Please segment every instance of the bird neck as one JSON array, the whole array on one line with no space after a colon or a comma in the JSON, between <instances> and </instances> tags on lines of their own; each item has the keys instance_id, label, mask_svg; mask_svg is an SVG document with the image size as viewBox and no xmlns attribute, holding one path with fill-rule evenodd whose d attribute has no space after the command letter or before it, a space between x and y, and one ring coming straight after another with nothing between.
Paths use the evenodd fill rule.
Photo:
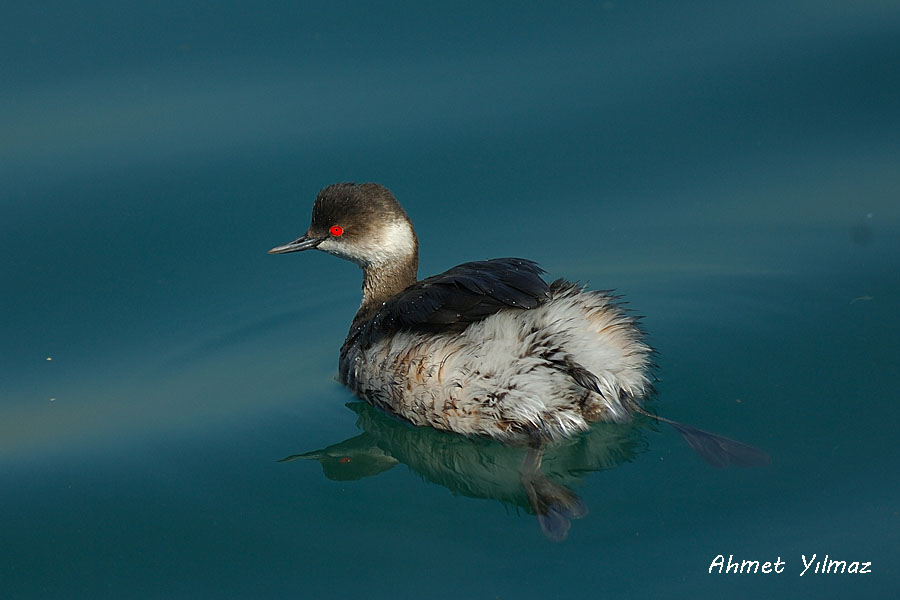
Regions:
<instances>
[{"instance_id":1,"label":"bird neck","mask_svg":"<svg viewBox=\"0 0 900 600\"><path fill-rule=\"evenodd\" d=\"M362 267L364 276L362 290L363 296L361 305L354 319L354 326L362 323L369 318L388 300L417 281L418 253L413 253L403 261L392 261L387 263L369 264Z\"/></svg>"}]
</instances>

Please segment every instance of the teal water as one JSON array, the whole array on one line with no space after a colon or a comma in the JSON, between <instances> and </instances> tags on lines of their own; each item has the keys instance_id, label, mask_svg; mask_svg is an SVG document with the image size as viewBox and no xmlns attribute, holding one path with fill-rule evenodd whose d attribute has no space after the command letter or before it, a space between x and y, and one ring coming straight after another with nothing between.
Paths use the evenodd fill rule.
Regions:
<instances>
[{"instance_id":1,"label":"teal water","mask_svg":"<svg viewBox=\"0 0 900 600\"><path fill-rule=\"evenodd\" d=\"M900 4L889 2L793 2L731 4L620 2L547 6L301 3L23 5L0 7L0 256L0 595L4 598L569 598L573 597L892 598L900 585L897 406L900 263ZM270 257L265 251L304 232L317 189L340 180L377 181L391 187L418 227L422 277L466 261L498 256L527 256L559 276L618 291L640 315L658 353L658 413L757 445L773 456L769 468L719 471L707 466L667 427L601 427L554 450L544 471L577 492L589 511L560 544L546 540L515 486L517 450L409 428L359 404L335 381L337 353L360 297L358 268L320 253ZM780 574L709 574L710 563L718 556L786 563ZM800 574L811 555L871 563L871 574Z\"/></svg>"}]
</instances>

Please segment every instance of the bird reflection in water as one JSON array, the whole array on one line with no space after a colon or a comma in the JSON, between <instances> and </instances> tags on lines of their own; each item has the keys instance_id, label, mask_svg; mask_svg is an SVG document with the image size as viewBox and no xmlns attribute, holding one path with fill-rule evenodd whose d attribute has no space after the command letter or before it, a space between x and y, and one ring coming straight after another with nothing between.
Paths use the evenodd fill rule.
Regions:
<instances>
[{"instance_id":1,"label":"bird reflection in water","mask_svg":"<svg viewBox=\"0 0 900 600\"><path fill-rule=\"evenodd\" d=\"M357 426L362 430L361 434L325 448L287 457L282 463L303 459L319 461L328 480L350 481L380 474L399 464L404 464L425 479L449 489L453 493L469 497L496 500L506 505L520 508L537 517L543 533L551 540L560 541L567 537L572 519L584 516L588 510L573 490L587 473L613 468L647 450L647 445L638 421L628 424L597 424L588 432L548 446L541 452L533 448L505 445L490 439L470 438L429 428L411 426L363 402L352 402L346 405L358 415Z\"/></svg>"}]
</instances>

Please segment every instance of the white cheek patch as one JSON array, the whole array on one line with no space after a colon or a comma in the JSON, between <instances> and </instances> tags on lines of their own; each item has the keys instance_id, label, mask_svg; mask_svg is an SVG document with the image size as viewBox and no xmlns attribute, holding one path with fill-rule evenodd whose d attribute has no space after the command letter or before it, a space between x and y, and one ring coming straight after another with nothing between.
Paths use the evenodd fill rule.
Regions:
<instances>
[{"instance_id":1,"label":"white cheek patch","mask_svg":"<svg viewBox=\"0 0 900 600\"><path fill-rule=\"evenodd\" d=\"M395 221L383 229L381 233L381 249L385 256L389 258L398 258L407 256L415 250L414 238L409 224L403 221Z\"/></svg>"},{"instance_id":2,"label":"white cheek patch","mask_svg":"<svg viewBox=\"0 0 900 600\"><path fill-rule=\"evenodd\" d=\"M316 248L327 253L338 256L350 258L345 253L347 248L338 242L331 238L327 238L320 243Z\"/></svg>"},{"instance_id":3,"label":"white cheek patch","mask_svg":"<svg viewBox=\"0 0 900 600\"><path fill-rule=\"evenodd\" d=\"M395 221L384 226L376 235L361 239L342 238L344 239L327 238L318 246L319 250L350 260L361 266L365 266L370 264L396 261L407 257L415 251L415 245L412 231L408 223L401 221Z\"/></svg>"}]
</instances>

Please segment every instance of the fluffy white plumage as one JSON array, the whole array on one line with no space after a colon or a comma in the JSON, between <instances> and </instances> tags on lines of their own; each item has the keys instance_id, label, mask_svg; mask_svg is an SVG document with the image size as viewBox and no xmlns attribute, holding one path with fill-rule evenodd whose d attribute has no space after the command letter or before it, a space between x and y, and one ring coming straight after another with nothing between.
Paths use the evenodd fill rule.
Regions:
<instances>
[{"instance_id":1,"label":"fluffy white plumage","mask_svg":"<svg viewBox=\"0 0 900 600\"><path fill-rule=\"evenodd\" d=\"M633 409L626 404L644 396L650 389L647 373L651 349L643 343L633 320L606 293L586 291L572 284L557 281L551 288L551 298L534 310L506 309L470 325L458 335L401 331L366 348L349 348L350 379L364 397L417 425L428 425L469 435L486 435L508 441L527 441L534 438L558 439L587 429L591 421L628 421ZM579 365L597 377L599 392L580 386L570 371L571 365Z\"/></svg>"}]
</instances>

